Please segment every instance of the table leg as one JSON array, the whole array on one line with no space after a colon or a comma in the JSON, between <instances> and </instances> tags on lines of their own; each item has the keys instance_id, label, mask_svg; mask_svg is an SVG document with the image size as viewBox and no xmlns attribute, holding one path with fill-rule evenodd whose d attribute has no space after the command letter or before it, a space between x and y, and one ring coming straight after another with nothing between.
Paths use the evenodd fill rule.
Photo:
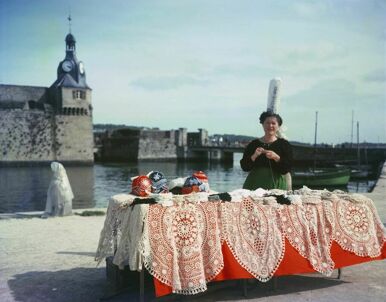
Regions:
<instances>
[{"instance_id":1,"label":"table leg","mask_svg":"<svg viewBox=\"0 0 386 302\"><path fill-rule=\"evenodd\" d=\"M144 270L143 268L140 272L140 277L139 275L140 280L138 281L140 281L139 288L139 300L140 302L144 302Z\"/></svg>"},{"instance_id":2,"label":"table leg","mask_svg":"<svg viewBox=\"0 0 386 302\"><path fill-rule=\"evenodd\" d=\"M248 293L247 283L247 279L242 279L243 295L245 297L247 297Z\"/></svg>"},{"instance_id":3,"label":"table leg","mask_svg":"<svg viewBox=\"0 0 386 302\"><path fill-rule=\"evenodd\" d=\"M342 269L340 268L338 268L338 274L337 279L341 279L342 273Z\"/></svg>"},{"instance_id":4,"label":"table leg","mask_svg":"<svg viewBox=\"0 0 386 302\"><path fill-rule=\"evenodd\" d=\"M274 276L272 277L273 281L273 291L276 291L277 289L277 285L278 277L276 276Z\"/></svg>"}]
</instances>

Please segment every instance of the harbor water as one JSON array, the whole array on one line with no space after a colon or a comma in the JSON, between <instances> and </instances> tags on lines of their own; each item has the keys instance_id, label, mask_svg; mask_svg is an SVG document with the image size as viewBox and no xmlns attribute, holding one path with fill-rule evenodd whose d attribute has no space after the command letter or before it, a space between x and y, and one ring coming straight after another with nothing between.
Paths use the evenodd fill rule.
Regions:
<instances>
[{"instance_id":1,"label":"harbor water","mask_svg":"<svg viewBox=\"0 0 386 302\"><path fill-rule=\"evenodd\" d=\"M130 178L137 175L146 174L153 170L162 171L168 180L180 177L190 176L195 170L202 170L207 174L211 189L220 192L227 192L241 188L248 173L241 170L239 163L240 155L236 155L233 164L207 163L148 162L109 164L96 164L92 166L73 166L65 167L75 196L73 203L73 209L106 207L110 196L120 193L130 193ZM49 166L42 167L0 167L0 213L8 213L24 211L43 211L45 207L46 195L52 174ZM351 192L368 192L375 182L371 180L363 180L350 182L348 186L339 189ZM335 188L327 188L331 191Z\"/></svg>"}]
</instances>

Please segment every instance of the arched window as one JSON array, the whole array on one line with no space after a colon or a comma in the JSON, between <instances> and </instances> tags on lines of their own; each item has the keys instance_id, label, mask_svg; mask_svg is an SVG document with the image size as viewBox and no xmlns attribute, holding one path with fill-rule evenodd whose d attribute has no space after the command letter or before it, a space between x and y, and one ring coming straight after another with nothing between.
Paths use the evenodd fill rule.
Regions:
<instances>
[{"instance_id":1,"label":"arched window","mask_svg":"<svg viewBox=\"0 0 386 302\"><path fill-rule=\"evenodd\" d=\"M72 91L73 97L73 99L79 100L83 100L86 99L86 92L82 90L74 90Z\"/></svg>"}]
</instances>

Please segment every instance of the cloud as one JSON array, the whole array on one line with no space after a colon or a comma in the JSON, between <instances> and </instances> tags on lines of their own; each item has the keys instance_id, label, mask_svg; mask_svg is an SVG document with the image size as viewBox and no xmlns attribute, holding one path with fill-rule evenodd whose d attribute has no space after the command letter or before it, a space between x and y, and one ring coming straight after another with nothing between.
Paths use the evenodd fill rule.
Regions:
<instances>
[{"instance_id":1,"label":"cloud","mask_svg":"<svg viewBox=\"0 0 386 302\"><path fill-rule=\"evenodd\" d=\"M338 46L333 43L328 41L306 44L288 47L278 55L278 56L282 62L287 63L291 65L306 64L312 64L318 66L324 62L330 62L333 60L341 58L347 54L347 51L344 47Z\"/></svg>"},{"instance_id":2,"label":"cloud","mask_svg":"<svg viewBox=\"0 0 386 302\"><path fill-rule=\"evenodd\" d=\"M282 99L282 111L289 129L288 134L291 139L312 142L315 115L315 111L319 111L318 141L325 142L340 142L350 140L351 124L351 114L354 110L355 120L361 121L361 140L373 141L377 141L377 136L381 136L383 141L385 134L381 129L385 129L385 125L384 116L386 111L384 90L381 86L372 90L368 90L364 87L367 83L358 83L340 78L336 78L328 80L321 81Z\"/></svg>"},{"instance_id":3,"label":"cloud","mask_svg":"<svg viewBox=\"0 0 386 302\"><path fill-rule=\"evenodd\" d=\"M310 1L304 2L299 2L299 1L294 3L293 8L293 9L298 16L305 18L310 18L319 17L320 15L328 10L328 4L325 2L314 2Z\"/></svg>"},{"instance_id":4,"label":"cloud","mask_svg":"<svg viewBox=\"0 0 386 302\"><path fill-rule=\"evenodd\" d=\"M202 79L191 76L185 75L177 75L173 76L148 76L137 79L130 82L129 85L135 87L142 88L140 89L151 91L164 90L168 90L180 88L186 86L206 86L210 84L210 81L206 79Z\"/></svg>"},{"instance_id":5,"label":"cloud","mask_svg":"<svg viewBox=\"0 0 386 302\"><path fill-rule=\"evenodd\" d=\"M371 82L385 82L386 80L386 73L385 69L377 69L379 70L375 70L365 75L363 79L366 81Z\"/></svg>"},{"instance_id":6,"label":"cloud","mask_svg":"<svg viewBox=\"0 0 386 302\"><path fill-rule=\"evenodd\" d=\"M306 89L297 92L286 98L287 103L297 103L303 107L318 109L319 108L339 108L344 109L348 106L357 106L364 103L369 104L379 103L380 106L383 101L384 95L382 90L378 91L374 91L370 94L363 91L361 86L357 85L353 82L342 78L336 78L318 82L314 85Z\"/></svg>"}]
</instances>

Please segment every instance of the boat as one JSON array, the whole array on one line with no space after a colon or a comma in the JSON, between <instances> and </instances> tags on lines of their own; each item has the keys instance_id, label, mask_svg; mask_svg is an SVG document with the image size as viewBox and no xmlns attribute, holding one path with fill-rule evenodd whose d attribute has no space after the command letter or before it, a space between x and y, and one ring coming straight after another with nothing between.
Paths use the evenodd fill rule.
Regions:
<instances>
[{"instance_id":1,"label":"boat","mask_svg":"<svg viewBox=\"0 0 386 302\"><path fill-rule=\"evenodd\" d=\"M355 165L346 165L336 164L335 167L340 168L345 168L350 169L350 179L366 179L370 177L372 173L372 166L370 165L359 165L361 166Z\"/></svg>"},{"instance_id":2,"label":"boat","mask_svg":"<svg viewBox=\"0 0 386 302\"><path fill-rule=\"evenodd\" d=\"M350 177L350 169L340 168L325 168L321 169L304 171L294 171L292 174L292 182L293 186L304 186L302 185L313 187L311 186L317 187L326 186L324 187L331 186L345 186L348 184Z\"/></svg>"},{"instance_id":3,"label":"boat","mask_svg":"<svg viewBox=\"0 0 386 302\"><path fill-rule=\"evenodd\" d=\"M316 157L317 137L318 111L316 111L315 118L315 126L314 149L314 161L313 168L306 171L299 170L292 173L292 186L307 186L316 187L339 186L345 186L348 184L350 177L350 169L344 168L316 168Z\"/></svg>"}]
</instances>

